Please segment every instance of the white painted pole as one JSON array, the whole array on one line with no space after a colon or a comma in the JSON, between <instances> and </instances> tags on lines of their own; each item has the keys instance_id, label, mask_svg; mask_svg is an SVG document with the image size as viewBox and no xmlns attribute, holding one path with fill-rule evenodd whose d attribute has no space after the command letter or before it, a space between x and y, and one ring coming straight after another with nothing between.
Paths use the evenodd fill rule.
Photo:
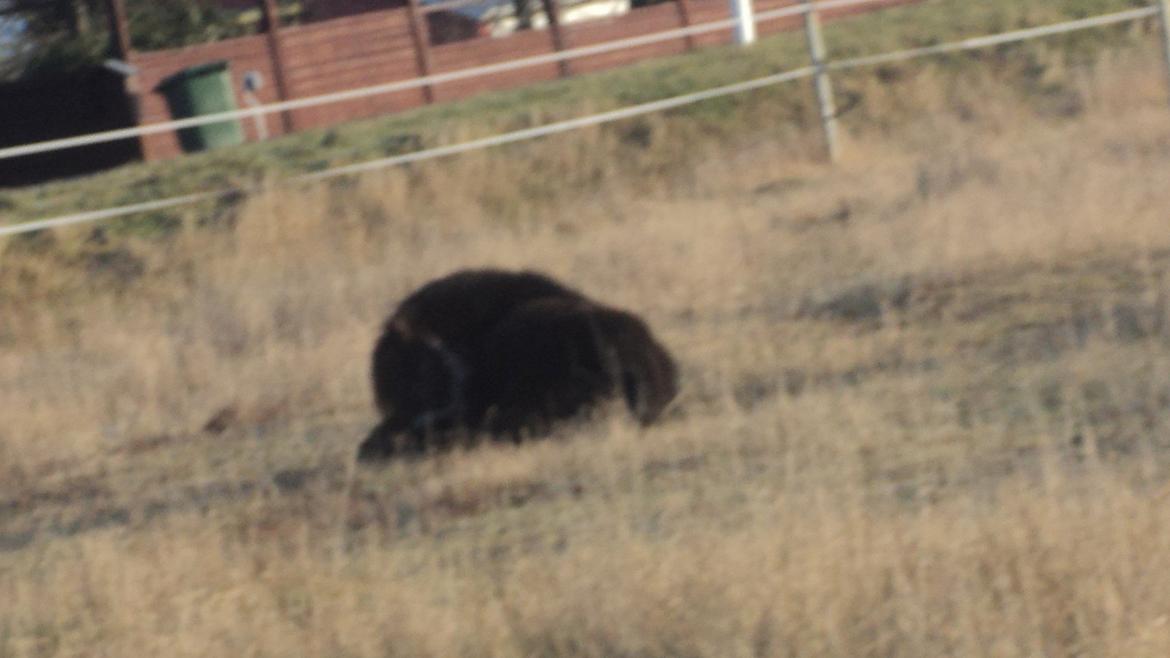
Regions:
<instances>
[{"instance_id":1,"label":"white painted pole","mask_svg":"<svg viewBox=\"0 0 1170 658\"><path fill-rule=\"evenodd\" d=\"M839 159L840 151L837 117L833 91L827 68L827 52L818 14L812 0L802 0L805 6L805 27L810 57L814 71L814 84L819 111L830 161L835 162Z\"/></svg>"},{"instance_id":2,"label":"white painted pole","mask_svg":"<svg viewBox=\"0 0 1170 658\"><path fill-rule=\"evenodd\" d=\"M1163 51L1166 64L1166 71L1168 83L1170 85L1170 0L1158 0L1159 13L1162 31L1162 35Z\"/></svg>"},{"instance_id":3,"label":"white painted pole","mask_svg":"<svg viewBox=\"0 0 1170 658\"><path fill-rule=\"evenodd\" d=\"M268 137L267 118L266 114L257 113L254 117L255 127L258 141L267 141ZM260 107L261 103L256 95L250 91L245 91L243 94L245 102L248 106L253 108Z\"/></svg>"},{"instance_id":4,"label":"white painted pole","mask_svg":"<svg viewBox=\"0 0 1170 658\"><path fill-rule=\"evenodd\" d=\"M750 45L756 41L756 24L752 0L730 0L732 15L737 20L735 33L736 39L736 43L740 45Z\"/></svg>"}]
</instances>

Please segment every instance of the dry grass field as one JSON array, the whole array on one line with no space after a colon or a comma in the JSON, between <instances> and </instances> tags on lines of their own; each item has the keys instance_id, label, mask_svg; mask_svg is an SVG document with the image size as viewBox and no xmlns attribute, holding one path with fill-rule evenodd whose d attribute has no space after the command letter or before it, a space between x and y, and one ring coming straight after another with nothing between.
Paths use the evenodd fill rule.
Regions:
<instances>
[{"instance_id":1,"label":"dry grass field","mask_svg":"<svg viewBox=\"0 0 1170 658\"><path fill-rule=\"evenodd\" d=\"M54 238L103 247L62 261L37 257L54 239L29 240L0 265L0 656L459 656L623 658L777 656L1170 656L1170 228L1170 125L1163 75L1152 49L1064 72L1068 103L1040 110L1001 90L993 74L966 73L958 84L929 66L899 81L896 95L868 89L870 108L919 107L914 120L852 127L846 163L820 165L816 134L801 139L763 124L750 141L710 145L701 163L680 173L625 178L609 173L617 138L598 131L371 176L334 187L281 188L157 242L85 228ZM381 318L413 287L457 268L484 265L545 270L608 302L640 311L681 361L684 391L663 422L643 431L618 414L519 447L489 446L371 470L352 466L354 448L374 420L366 361ZM594 182L586 192L532 200L525 182L547 175ZM680 149L668 117L646 121L648 162Z\"/></svg>"}]
</instances>

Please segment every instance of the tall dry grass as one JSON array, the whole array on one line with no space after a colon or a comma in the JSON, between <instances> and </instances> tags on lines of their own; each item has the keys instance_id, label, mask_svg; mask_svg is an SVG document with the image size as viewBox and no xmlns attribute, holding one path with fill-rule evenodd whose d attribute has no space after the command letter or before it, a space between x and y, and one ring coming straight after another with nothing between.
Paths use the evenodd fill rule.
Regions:
<instances>
[{"instance_id":1,"label":"tall dry grass","mask_svg":"<svg viewBox=\"0 0 1170 658\"><path fill-rule=\"evenodd\" d=\"M601 131L364 178L341 187L283 189L251 199L214 229L191 227L163 245L90 235L112 259L57 270L34 258L7 256L3 266L35 291L0 326L0 656L128 655L531 656L1165 656L1170 648L1170 530L1165 513L1170 360L1168 324L1170 128L1156 59L1118 59L1064 75L1078 108L1057 118L999 92L991 75L956 85L936 73L920 72L892 98L870 89L872 102L917 103L931 111L898 129L857 128L844 163L830 170L812 160L815 140L792 142L761 129L759 141L713 149L706 163L678 177L618 178L606 168L616 137ZM372 421L365 362L380 319L409 289L455 268L482 265L543 269L609 302L641 311L682 362L684 389L676 408L656 428L637 430L619 414L526 446L491 446L358 472L349 458ZM526 179L608 175L599 191L532 199ZM223 433L200 431L209 416L232 408ZM655 119L655 139L670 140L670 119Z\"/></svg>"}]
</instances>

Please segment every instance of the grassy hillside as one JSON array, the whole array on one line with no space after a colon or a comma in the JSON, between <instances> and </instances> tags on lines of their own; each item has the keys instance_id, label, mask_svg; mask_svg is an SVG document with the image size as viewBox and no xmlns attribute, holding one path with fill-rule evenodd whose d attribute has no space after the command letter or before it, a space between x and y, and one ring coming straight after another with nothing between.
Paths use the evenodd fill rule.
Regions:
<instances>
[{"instance_id":1,"label":"grassy hillside","mask_svg":"<svg viewBox=\"0 0 1170 658\"><path fill-rule=\"evenodd\" d=\"M529 87L330 129L311 131L264 144L187 157L174 162L136 165L81 180L0 193L0 221L13 222L155 199L192 191L253 186L267 179L400 153L416 144L433 146L669 96L803 66L807 61L802 33L770 37L747 51L731 47L711 49L615 71ZM962 0L930 0L919 6L893 9L832 24L826 31L831 50L837 57L872 53L969 37L1145 5L1137 0L1070 0L969 2ZM633 120L602 129L621 138L620 150L640 166L631 170L615 169L615 175L634 176L665 166L687 167L696 157L694 150L670 146L667 141L680 141L696 146L733 139L752 139L754 126L767 125L784 132L807 132L815 112L806 83L793 84L717 100L671 112L671 140L646 141L646 119ZM1062 73L1067 60L1093 58L1102 45L1141 43L1142 31L1118 27L942 60L942 68L983 69L990 65L1001 70L1001 79L1038 103L1048 103L1057 111L1065 100ZM912 120L918 109L898 105L898 77L934 62L839 74L836 78L854 128ZM114 224L136 228L172 225L185 214L178 211ZM562 180L529 181L545 195L558 193ZM217 209L205 207L192 212L197 216L213 215ZM500 157L511 158L517 149L504 149Z\"/></svg>"},{"instance_id":2,"label":"grassy hillside","mask_svg":"<svg viewBox=\"0 0 1170 658\"><path fill-rule=\"evenodd\" d=\"M1137 33L1129 47L1096 50L1090 62L1065 61L1065 50L1034 55L1047 64L1024 86L1019 59L907 67L852 83L868 108L848 115L848 158L836 168L821 164L819 138L775 123L732 125L717 139L697 130L702 112L647 119L648 145L634 148L621 130L602 130L319 186L260 193L216 214L195 213L165 237L90 228L20 241L0 262L0 655L640 657L817 656L1164 656L1170 654L1167 496L1170 491L1170 234L1164 228L1170 200L1170 118L1156 40ZM643 431L619 413L519 447L490 446L377 469L355 469L353 451L374 420L365 365L381 318L408 290L455 268L486 265L542 269L608 302L640 311L680 360L684 391L663 422Z\"/></svg>"}]
</instances>

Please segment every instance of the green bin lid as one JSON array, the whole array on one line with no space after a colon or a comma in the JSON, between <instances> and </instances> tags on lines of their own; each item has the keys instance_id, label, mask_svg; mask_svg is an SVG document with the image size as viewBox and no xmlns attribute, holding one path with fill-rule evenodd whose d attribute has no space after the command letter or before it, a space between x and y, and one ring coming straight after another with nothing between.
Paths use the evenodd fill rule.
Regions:
<instances>
[{"instance_id":1,"label":"green bin lid","mask_svg":"<svg viewBox=\"0 0 1170 658\"><path fill-rule=\"evenodd\" d=\"M159 82L158 87L160 89L178 83L182 82L189 78L222 72L228 68L229 62L225 60L220 60L197 65L190 67L171 75Z\"/></svg>"}]
</instances>

